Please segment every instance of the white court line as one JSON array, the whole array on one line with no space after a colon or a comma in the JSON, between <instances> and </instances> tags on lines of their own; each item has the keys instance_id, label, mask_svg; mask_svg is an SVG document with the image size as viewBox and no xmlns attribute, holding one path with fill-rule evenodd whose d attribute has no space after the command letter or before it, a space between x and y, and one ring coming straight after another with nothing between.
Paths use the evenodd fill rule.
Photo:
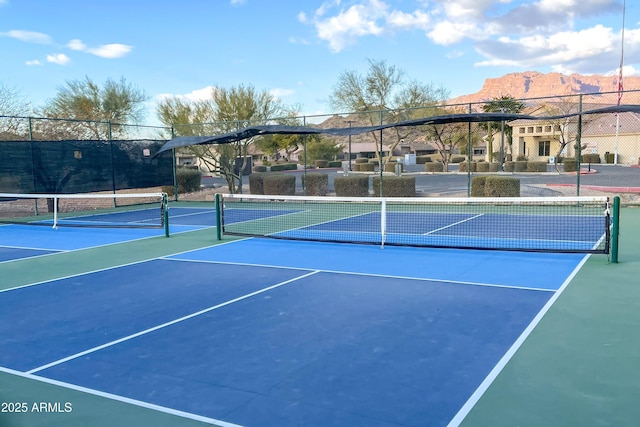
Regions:
<instances>
[{"instance_id":1,"label":"white court line","mask_svg":"<svg viewBox=\"0 0 640 427\"><path fill-rule=\"evenodd\" d=\"M427 235L446 229L457 225L477 218L482 216L485 214L480 214L473 216L457 222L450 224L447 225L434 230L432 230L426 233L423 233L423 235Z\"/></svg>"},{"instance_id":2,"label":"white court line","mask_svg":"<svg viewBox=\"0 0 640 427\"><path fill-rule=\"evenodd\" d=\"M483 381L449 423L447 427L458 427L473 408L495 380L535 328L540 322L545 315L589 258L591 254L587 254L576 267L570 275L544 306L514 343L503 356Z\"/></svg>"},{"instance_id":3,"label":"white court line","mask_svg":"<svg viewBox=\"0 0 640 427\"><path fill-rule=\"evenodd\" d=\"M313 269L315 272L374 277L372 278L384 278L410 280L466 285L490 287L510 289L526 290L548 292L556 292L558 289L519 286L505 285L477 282L450 280L451 279L424 278L408 276L354 272L348 271L320 269ZM308 267L300 267L280 266L268 264L245 263L239 262L207 260L196 260L164 257L161 259L176 262L190 262L216 264L245 266L295 270L303 270L307 271L312 269Z\"/></svg>"},{"instance_id":4,"label":"white court line","mask_svg":"<svg viewBox=\"0 0 640 427\"><path fill-rule=\"evenodd\" d=\"M0 371L12 375L18 376L23 378L40 382L80 392L85 393L136 406L196 421L217 425L221 427L242 427L242 426L223 421L194 414L129 398L122 396L104 392L68 383L22 372L13 370L8 368L0 367Z\"/></svg>"},{"instance_id":5,"label":"white court line","mask_svg":"<svg viewBox=\"0 0 640 427\"><path fill-rule=\"evenodd\" d=\"M36 368L30 370L25 373L32 374L66 362L83 356L121 343L150 333L218 309L234 303L240 301L247 299L254 296L282 286L318 273L317 269L308 273L253 292L227 301L185 316L127 336L92 348L69 356Z\"/></svg>"}]
</instances>

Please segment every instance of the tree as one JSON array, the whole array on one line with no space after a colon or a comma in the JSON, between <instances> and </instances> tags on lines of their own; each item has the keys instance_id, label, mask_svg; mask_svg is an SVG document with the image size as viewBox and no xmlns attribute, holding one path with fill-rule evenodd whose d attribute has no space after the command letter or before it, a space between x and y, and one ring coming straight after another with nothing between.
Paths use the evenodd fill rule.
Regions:
<instances>
[{"instance_id":1,"label":"tree","mask_svg":"<svg viewBox=\"0 0 640 427\"><path fill-rule=\"evenodd\" d=\"M71 120L58 120L49 122L48 127L38 129L42 132L52 134L63 134L60 136L72 139L107 139L125 136L127 130L124 124L138 123L144 118L144 103L150 98L147 94L122 78L118 81L108 79L101 88L87 76L83 79L67 81L65 85L59 88L56 96L45 104L42 115L49 118Z\"/></svg>"},{"instance_id":2,"label":"tree","mask_svg":"<svg viewBox=\"0 0 640 427\"><path fill-rule=\"evenodd\" d=\"M174 99L167 99L160 104L156 111L159 119L164 125L173 127L176 136L217 134L235 131L252 125L263 124L272 118L286 115L286 108L267 91L257 91L254 87L241 85L236 87L212 89L210 99L191 103ZM249 138L226 144L214 145L199 145L188 147L189 151L194 154L209 171L218 173L226 179L230 193L242 192L242 174L248 158L248 147L257 139Z\"/></svg>"},{"instance_id":3,"label":"tree","mask_svg":"<svg viewBox=\"0 0 640 427\"><path fill-rule=\"evenodd\" d=\"M329 100L331 107L336 110L343 110L360 113L365 116L371 125L381 124L382 122L393 123L415 117L419 107L432 107L445 101L449 94L444 88L421 83L415 80L406 81L404 72L397 67L388 65L385 61L369 59L369 68L365 76L355 71L346 71L340 74ZM390 147L391 153L402 140L411 136L412 129L402 128L393 128L393 142ZM383 137L383 132L373 132L373 136L376 143L376 154L382 166L388 159L382 159L380 144Z\"/></svg>"},{"instance_id":4,"label":"tree","mask_svg":"<svg viewBox=\"0 0 640 427\"><path fill-rule=\"evenodd\" d=\"M24 134L28 132L27 123L24 119L30 112L30 106L29 102L25 100L17 89L6 86L0 83L0 117L0 133L0 137L4 139L20 139Z\"/></svg>"},{"instance_id":5,"label":"tree","mask_svg":"<svg viewBox=\"0 0 640 427\"><path fill-rule=\"evenodd\" d=\"M423 127L426 141L435 144L441 157L443 163L444 171L448 171L448 166L455 147L456 148L466 147L469 136L468 123L447 123L439 124L427 125ZM454 110L441 108L431 109L432 115L443 115L455 113L464 113L460 108ZM470 135L473 138L475 134Z\"/></svg>"},{"instance_id":6,"label":"tree","mask_svg":"<svg viewBox=\"0 0 640 427\"><path fill-rule=\"evenodd\" d=\"M516 99L509 95L504 95L502 96L493 98L491 101L482 106L482 110L488 113L492 112L495 113L499 112L504 113L519 113L526 108L526 104ZM499 130L504 129L506 134L501 136L506 139L507 144L511 153L513 129L509 126L505 127L503 122L485 122L478 125L487 132L487 140L488 146L487 150L489 155L489 161L495 160L494 157L493 144L495 133ZM500 160L504 161L504 154L501 149L501 155L503 156Z\"/></svg>"},{"instance_id":7,"label":"tree","mask_svg":"<svg viewBox=\"0 0 640 427\"><path fill-rule=\"evenodd\" d=\"M571 101L570 98L562 98L561 102L553 103L547 103L543 108L544 115L549 116L564 116L557 119L550 120L546 123L551 126L552 132L552 137L560 143L556 155L555 168L559 173L559 161L563 155L567 145L573 144L578 154L581 147L577 147L579 126L579 116L575 115L580 112L580 103ZM583 126L590 121L594 120L593 116L583 116L582 119Z\"/></svg>"}]
</instances>

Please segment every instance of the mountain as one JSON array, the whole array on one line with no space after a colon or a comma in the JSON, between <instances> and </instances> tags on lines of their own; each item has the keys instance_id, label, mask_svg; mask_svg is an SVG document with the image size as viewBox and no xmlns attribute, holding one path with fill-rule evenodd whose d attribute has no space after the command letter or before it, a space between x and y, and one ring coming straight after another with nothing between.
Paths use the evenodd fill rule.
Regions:
<instances>
[{"instance_id":1,"label":"mountain","mask_svg":"<svg viewBox=\"0 0 640 427\"><path fill-rule=\"evenodd\" d=\"M545 74L533 71L519 73L512 73L496 78L487 78L481 90L474 94L460 96L450 100L448 104L483 102L504 96L510 96L517 99L534 98L567 95L605 93L611 93L607 96L591 97L590 102L616 103L616 94L618 90L618 76L588 75L552 73ZM640 76L623 76L624 91L640 89Z\"/></svg>"}]
</instances>

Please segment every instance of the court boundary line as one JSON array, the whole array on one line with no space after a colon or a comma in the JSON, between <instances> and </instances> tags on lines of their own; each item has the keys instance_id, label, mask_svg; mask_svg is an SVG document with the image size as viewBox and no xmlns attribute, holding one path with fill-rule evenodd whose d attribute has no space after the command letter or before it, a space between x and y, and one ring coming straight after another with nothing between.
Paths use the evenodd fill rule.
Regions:
<instances>
[{"instance_id":1,"label":"court boundary line","mask_svg":"<svg viewBox=\"0 0 640 427\"><path fill-rule=\"evenodd\" d=\"M295 270L313 270L319 273L327 273L352 275L396 279L413 280L428 282L434 282L472 286L490 287L521 290L549 292L557 292L557 289L529 287L523 286L514 286L488 283L461 281L448 279L424 278L383 274L352 272L336 270L318 269L299 267L280 266L264 264L244 263L225 261L177 259L167 258L174 255L169 255L160 259L169 261L180 262L188 262L243 266L252 267L273 268Z\"/></svg>"},{"instance_id":2,"label":"court boundary line","mask_svg":"<svg viewBox=\"0 0 640 427\"><path fill-rule=\"evenodd\" d=\"M181 317L129 335L86 350L26 371L27 374L33 374L41 371L98 351L130 340L156 331L207 313L232 304L252 297L319 273L319 270L313 270L308 273L270 286L232 299Z\"/></svg>"},{"instance_id":3,"label":"court boundary line","mask_svg":"<svg viewBox=\"0 0 640 427\"><path fill-rule=\"evenodd\" d=\"M555 293L551 297L498 362L446 426L448 427L456 427L460 425L501 373L529 336L542 320L573 279L592 255L587 253Z\"/></svg>"},{"instance_id":4,"label":"court boundary line","mask_svg":"<svg viewBox=\"0 0 640 427\"><path fill-rule=\"evenodd\" d=\"M192 413L179 410L131 398L81 386L37 375L22 372L0 366L0 372L39 382L40 382L99 397L156 411L184 418L216 425L223 427L242 427L241 425L235 424L212 418L206 417Z\"/></svg>"},{"instance_id":5,"label":"court boundary line","mask_svg":"<svg viewBox=\"0 0 640 427\"><path fill-rule=\"evenodd\" d=\"M475 219L484 215L486 214L482 213L461 220L433 230L432 230L422 234L425 235L430 235L439 231L447 229L466 222L471 221ZM476 236L472 236L470 237L474 237Z\"/></svg>"},{"instance_id":6,"label":"court boundary line","mask_svg":"<svg viewBox=\"0 0 640 427\"><path fill-rule=\"evenodd\" d=\"M75 274L59 277L50 278L45 280L12 287L4 289L0 289L0 293L33 286L37 286L52 282L58 281L109 270L122 267L125 267L151 261L163 259L165 257L173 256L204 249L206 249L239 241L250 239L251 238L241 238L243 239L232 240L216 244L205 246L201 248L189 249L158 257L149 258L141 260L111 266L87 271ZM64 251L64 253L80 251L85 249L83 249ZM12 261L18 261L32 259L30 258L21 258ZM184 233L196 231L202 231L200 230L188 230L180 233ZM55 255L53 254L47 254L46 256ZM208 227L210 228L216 228L215 227Z\"/></svg>"}]
</instances>

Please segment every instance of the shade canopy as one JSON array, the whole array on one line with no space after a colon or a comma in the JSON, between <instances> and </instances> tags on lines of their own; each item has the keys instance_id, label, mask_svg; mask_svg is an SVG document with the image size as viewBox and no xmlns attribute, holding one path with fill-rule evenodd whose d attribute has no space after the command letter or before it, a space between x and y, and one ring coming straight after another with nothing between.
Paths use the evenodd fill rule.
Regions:
<instances>
[{"instance_id":1,"label":"shade canopy","mask_svg":"<svg viewBox=\"0 0 640 427\"><path fill-rule=\"evenodd\" d=\"M407 127L427 125L435 125L451 123L469 123L523 120L551 121L583 115L630 112L640 113L640 105L615 105L576 113L548 116L538 116L510 113L474 113L439 115L373 126L334 128L321 128L302 126L272 125L263 125L246 127L235 131L213 136L189 136L173 138L163 145L156 155L168 150L195 145L218 144L227 144L261 135L284 134L310 135L315 134L323 134L337 136L346 136L378 131L385 129L397 127Z\"/></svg>"}]
</instances>

